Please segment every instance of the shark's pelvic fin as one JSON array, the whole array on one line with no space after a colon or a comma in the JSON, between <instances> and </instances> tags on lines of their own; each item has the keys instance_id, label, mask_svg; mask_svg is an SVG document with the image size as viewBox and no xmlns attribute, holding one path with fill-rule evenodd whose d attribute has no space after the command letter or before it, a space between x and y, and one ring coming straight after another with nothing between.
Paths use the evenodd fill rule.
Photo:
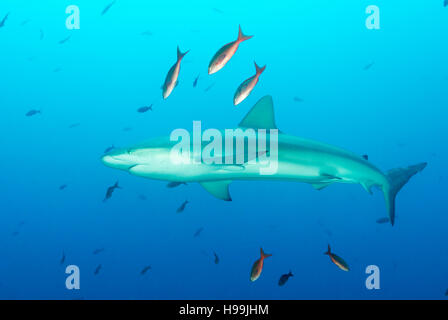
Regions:
<instances>
[{"instance_id":1,"label":"shark's pelvic fin","mask_svg":"<svg viewBox=\"0 0 448 320\"><path fill-rule=\"evenodd\" d=\"M272 96L268 95L260 99L252 108L240 123L239 127L245 128L262 129L277 129L275 122Z\"/></svg>"},{"instance_id":2,"label":"shark's pelvic fin","mask_svg":"<svg viewBox=\"0 0 448 320\"><path fill-rule=\"evenodd\" d=\"M233 181L229 180L222 180L218 181L200 182L201 186L207 191L217 198L223 200L228 201L232 201L229 191L229 184Z\"/></svg>"}]
</instances>

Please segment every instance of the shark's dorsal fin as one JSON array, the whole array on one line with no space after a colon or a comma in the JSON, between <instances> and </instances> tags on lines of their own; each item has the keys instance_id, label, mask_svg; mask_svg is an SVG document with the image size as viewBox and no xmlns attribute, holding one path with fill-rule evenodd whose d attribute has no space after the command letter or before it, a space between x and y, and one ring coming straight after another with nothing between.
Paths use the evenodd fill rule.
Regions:
<instances>
[{"instance_id":1,"label":"shark's dorsal fin","mask_svg":"<svg viewBox=\"0 0 448 320\"><path fill-rule=\"evenodd\" d=\"M230 196L229 189L229 184L233 181L229 180L219 180L221 181L216 181L200 182L201 186L207 191L217 198L223 200L227 201L231 201L232 200Z\"/></svg>"},{"instance_id":2,"label":"shark's dorsal fin","mask_svg":"<svg viewBox=\"0 0 448 320\"><path fill-rule=\"evenodd\" d=\"M252 108L240 123L239 127L245 128L262 129L277 129L275 122L272 96L268 95L260 99Z\"/></svg>"}]
</instances>

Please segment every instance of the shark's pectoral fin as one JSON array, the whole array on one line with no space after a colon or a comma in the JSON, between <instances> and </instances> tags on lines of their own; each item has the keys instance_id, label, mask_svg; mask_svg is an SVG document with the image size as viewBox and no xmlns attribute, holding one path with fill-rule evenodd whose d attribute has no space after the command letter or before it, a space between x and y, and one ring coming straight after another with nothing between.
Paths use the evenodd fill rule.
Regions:
<instances>
[{"instance_id":1,"label":"shark's pectoral fin","mask_svg":"<svg viewBox=\"0 0 448 320\"><path fill-rule=\"evenodd\" d=\"M200 182L201 186L207 191L214 196L219 199L227 201L231 201L232 200L229 192L229 184L233 181L229 180L221 180L219 181Z\"/></svg>"},{"instance_id":2,"label":"shark's pectoral fin","mask_svg":"<svg viewBox=\"0 0 448 320\"><path fill-rule=\"evenodd\" d=\"M324 182L320 183L313 183L312 186L317 190L321 190L328 186L332 184L334 182Z\"/></svg>"}]
</instances>

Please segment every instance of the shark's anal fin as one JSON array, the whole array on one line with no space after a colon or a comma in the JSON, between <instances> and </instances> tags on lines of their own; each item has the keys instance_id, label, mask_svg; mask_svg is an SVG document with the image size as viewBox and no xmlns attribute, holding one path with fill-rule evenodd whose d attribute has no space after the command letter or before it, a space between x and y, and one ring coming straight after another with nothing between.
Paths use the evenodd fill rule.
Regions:
<instances>
[{"instance_id":1,"label":"shark's anal fin","mask_svg":"<svg viewBox=\"0 0 448 320\"><path fill-rule=\"evenodd\" d=\"M364 182L360 182L360 183L365 190L371 195L373 194L372 189L371 190L372 186L373 185Z\"/></svg>"},{"instance_id":2,"label":"shark's anal fin","mask_svg":"<svg viewBox=\"0 0 448 320\"><path fill-rule=\"evenodd\" d=\"M200 184L204 189L217 198L223 200L228 201L232 201L229 191L229 184L233 181L229 180L219 180L221 181L216 181L200 182Z\"/></svg>"},{"instance_id":3,"label":"shark's anal fin","mask_svg":"<svg viewBox=\"0 0 448 320\"><path fill-rule=\"evenodd\" d=\"M313 183L312 186L317 190L321 190L328 186L332 184L334 182L323 182L319 183Z\"/></svg>"}]
</instances>

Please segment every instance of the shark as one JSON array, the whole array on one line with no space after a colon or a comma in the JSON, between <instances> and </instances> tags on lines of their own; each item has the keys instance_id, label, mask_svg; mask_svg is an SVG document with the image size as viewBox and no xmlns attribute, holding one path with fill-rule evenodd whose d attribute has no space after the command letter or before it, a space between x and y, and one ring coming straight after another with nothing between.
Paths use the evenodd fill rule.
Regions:
<instances>
[{"instance_id":1,"label":"shark","mask_svg":"<svg viewBox=\"0 0 448 320\"><path fill-rule=\"evenodd\" d=\"M237 128L246 129L278 130L277 141L277 167L274 173L268 175L259 173L263 161L246 161L239 165L223 163L219 164L201 161L181 162L173 162L171 152L175 143L168 137L156 138L128 148L117 148L102 156L103 164L112 168L125 171L136 176L152 179L175 182L192 183L197 182L207 191L218 199L231 201L229 186L232 181L239 180L276 180L308 183L317 190L321 190L335 183L358 184L371 194L373 188L378 188L383 192L390 223L394 226L395 218L395 200L397 194L410 178L425 168L428 164L424 162L401 168L396 168L383 172L369 161L368 157L360 155L332 145L300 137L289 135L279 130L276 124L272 97L268 95L263 97L256 103L239 124ZM258 140L261 135L256 135L254 139ZM266 153L271 152L268 147ZM246 154L247 159L252 157ZM193 152L190 156L195 157Z\"/></svg>"}]
</instances>

